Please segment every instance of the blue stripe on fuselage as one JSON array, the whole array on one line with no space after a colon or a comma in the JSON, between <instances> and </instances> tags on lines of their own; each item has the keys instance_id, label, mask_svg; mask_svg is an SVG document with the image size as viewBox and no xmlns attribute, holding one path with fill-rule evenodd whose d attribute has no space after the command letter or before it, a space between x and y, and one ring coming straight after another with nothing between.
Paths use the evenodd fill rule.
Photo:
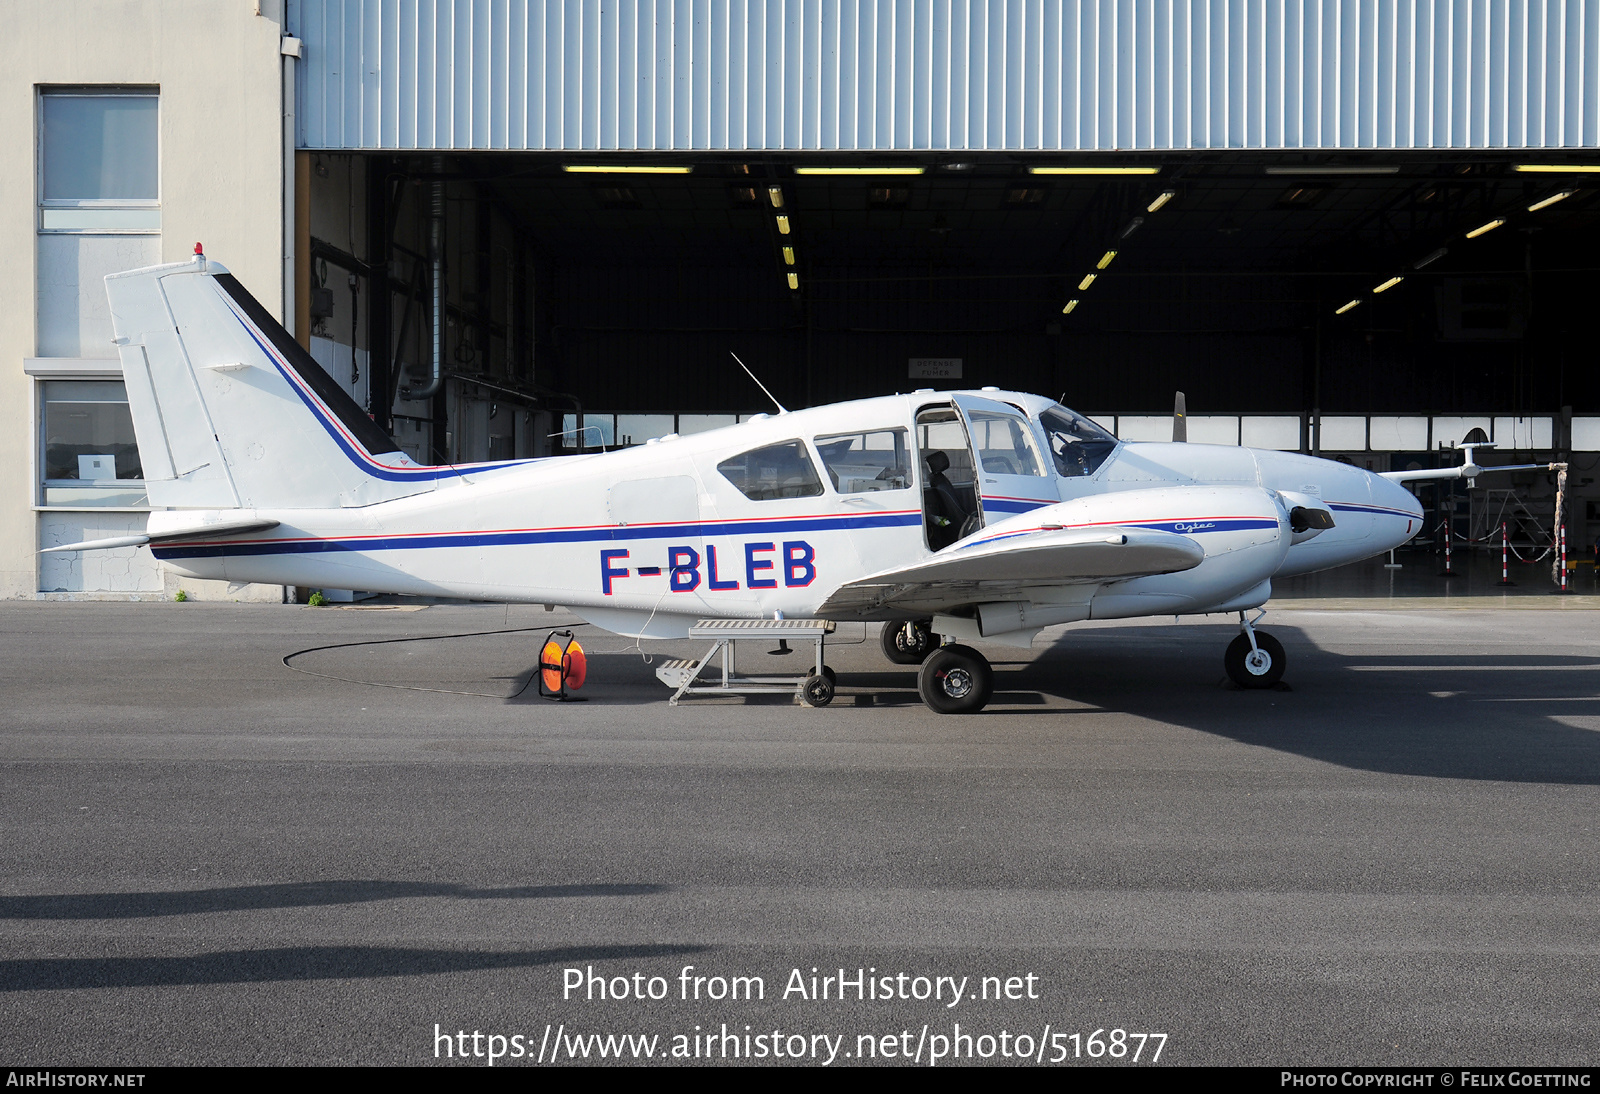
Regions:
<instances>
[{"instance_id":1,"label":"blue stripe on fuselage","mask_svg":"<svg viewBox=\"0 0 1600 1094\"><path fill-rule=\"evenodd\" d=\"M669 539L759 535L795 531L849 530L920 525L921 514L905 513L733 522L694 522L669 525L421 534L410 536L349 537L281 542L246 541L209 545L154 547L156 557L164 559L204 558L421 549Z\"/></svg>"}]
</instances>

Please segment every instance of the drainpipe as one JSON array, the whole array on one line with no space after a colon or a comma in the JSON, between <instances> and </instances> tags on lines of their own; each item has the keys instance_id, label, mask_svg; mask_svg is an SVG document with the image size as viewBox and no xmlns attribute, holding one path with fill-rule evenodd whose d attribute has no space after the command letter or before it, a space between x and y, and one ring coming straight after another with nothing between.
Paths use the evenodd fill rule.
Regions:
<instances>
[{"instance_id":1,"label":"drainpipe","mask_svg":"<svg viewBox=\"0 0 1600 1094\"><path fill-rule=\"evenodd\" d=\"M423 387L415 389L407 388L401 393L404 398L414 400L431 398L441 390L444 381L443 370L445 314L444 283L443 285L445 206L442 157L434 156L432 166L434 176L431 195L429 248L431 288L431 316L430 379Z\"/></svg>"}]
</instances>

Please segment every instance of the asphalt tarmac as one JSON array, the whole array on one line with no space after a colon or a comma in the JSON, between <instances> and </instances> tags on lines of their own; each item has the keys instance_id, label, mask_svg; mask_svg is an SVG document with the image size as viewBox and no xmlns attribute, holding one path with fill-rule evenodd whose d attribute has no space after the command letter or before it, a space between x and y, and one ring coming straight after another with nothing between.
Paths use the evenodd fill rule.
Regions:
<instances>
[{"instance_id":1,"label":"asphalt tarmac","mask_svg":"<svg viewBox=\"0 0 1600 1094\"><path fill-rule=\"evenodd\" d=\"M557 705L518 691L546 628L569 617L532 608L440 605L412 611L184 604L0 604L0 1061L7 1065L348 1064L523 1064L653 1051L654 1062L857 1063L1132 1063L1279 1065L1596 1065L1600 1019L1600 613L1591 610L1273 611L1263 625L1288 649L1286 689L1245 693L1226 684L1220 659L1236 628L1222 619L1075 624L1027 651L995 647L997 698L981 716L934 716L915 699L913 671L886 663L870 628L829 647L842 694L823 710L778 697L689 699L676 708L630 641L578 628L592 653L584 703ZM701 647L644 642L656 659ZM756 668L800 662L751 652Z\"/></svg>"}]
</instances>

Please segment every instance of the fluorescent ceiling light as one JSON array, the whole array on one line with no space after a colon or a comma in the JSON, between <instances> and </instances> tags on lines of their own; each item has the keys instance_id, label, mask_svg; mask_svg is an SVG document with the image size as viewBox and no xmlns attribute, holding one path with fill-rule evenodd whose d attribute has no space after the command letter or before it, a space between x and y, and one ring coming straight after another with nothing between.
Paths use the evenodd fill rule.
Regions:
<instances>
[{"instance_id":1,"label":"fluorescent ceiling light","mask_svg":"<svg viewBox=\"0 0 1600 1094\"><path fill-rule=\"evenodd\" d=\"M1107 250L1100 259L1097 264L1097 269L1102 270L1108 267L1118 254L1117 250Z\"/></svg>"},{"instance_id":2,"label":"fluorescent ceiling light","mask_svg":"<svg viewBox=\"0 0 1600 1094\"><path fill-rule=\"evenodd\" d=\"M692 170L692 166L638 165L572 165L563 165L564 172L586 174L689 174Z\"/></svg>"},{"instance_id":3,"label":"fluorescent ceiling light","mask_svg":"<svg viewBox=\"0 0 1600 1094\"><path fill-rule=\"evenodd\" d=\"M1126 239L1134 233L1144 222L1144 218L1135 216L1122 231L1119 235L1119 239Z\"/></svg>"},{"instance_id":4,"label":"fluorescent ceiling light","mask_svg":"<svg viewBox=\"0 0 1600 1094\"><path fill-rule=\"evenodd\" d=\"M1071 299L1066 304L1062 310L1064 314L1070 314L1078 305L1080 301L1077 299Z\"/></svg>"},{"instance_id":5,"label":"fluorescent ceiling light","mask_svg":"<svg viewBox=\"0 0 1600 1094\"><path fill-rule=\"evenodd\" d=\"M794 272L788 272L787 277L788 287L792 290L798 290L799 286L799 281L798 274Z\"/></svg>"},{"instance_id":6,"label":"fluorescent ceiling light","mask_svg":"<svg viewBox=\"0 0 1600 1094\"><path fill-rule=\"evenodd\" d=\"M1375 294L1384 292L1400 283L1404 280L1404 276L1396 276L1389 279L1377 286L1371 291Z\"/></svg>"},{"instance_id":7,"label":"fluorescent ceiling light","mask_svg":"<svg viewBox=\"0 0 1600 1094\"><path fill-rule=\"evenodd\" d=\"M1483 235L1501 226L1506 223L1505 218L1498 218L1469 231L1465 234L1465 238L1473 239Z\"/></svg>"},{"instance_id":8,"label":"fluorescent ceiling light","mask_svg":"<svg viewBox=\"0 0 1600 1094\"><path fill-rule=\"evenodd\" d=\"M1352 300L1336 310L1335 314L1340 315L1344 314L1360 305L1362 302L1359 298Z\"/></svg>"},{"instance_id":9,"label":"fluorescent ceiling light","mask_svg":"<svg viewBox=\"0 0 1600 1094\"><path fill-rule=\"evenodd\" d=\"M776 217L777 227L781 235L788 235L791 231L789 217L785 215L779 215Z\"/></svg>"},{"instance_id":10,"label":"fluorescent ceiling light","mask_svg":"<svg viewBox=\"0 0 1600 1094\"><path fill-rule=\"evenodd\" d=\"M1600 164L1573 164L1569 165L1553 164L1519 164L1514 166L1513 171L1521 173L1571 174L1588 173L1600 173Z\"/></svg>"},{"instance_id":11,"label":"fluorescent ceiling light","mask_svg":"<svg viewBox=\"0 0 1600 1094\"><path fill-rule=\"evenodd\" d=\"M1093 284L1096 279L1097 275L1093 273L1089 273L1080 282L1078 286L1080 291L1085 291Z\"/></svg>"},{"instance_id":12,"label":"fluorescent ceiling light","mask_svg":"<svg viewBox=\"0 0 1600 1094\"><path fill-rule=\"evenodd\" d=\"M1448 253L1448 249L1442 247L1420 259L1412 265L1414 270L1419 270L1444 256Z\"/></svg>"},{"instance_id":13,"label":"fluorescent ceiling light","mask_svg":"<svg viewBox=\"0 0 1600 1094\"><path fill-rule=\"evenodd\" d=\"M1527 207L1529 212L1538 211L1552 205L1573 195L1577 191L1570 189L1555 193Z\"/></svg>"},{"instance_id":14,"label":"fluorescent ceiling light","mask_svg":"<svg viewBox=\"0 0 1600 1094\"><path fill-rule=\"evenodd\" d=\"M1153 213L1157 211L1176 196L1176 190L1172 189L1168 189L1159 194L1147 207L1147 212Z\"/></svg>"},{"instance_id":15,"label":"fluorescent ceiling light","mask_svg":"<svg viewBox=\"0 0 1600 1094\"><path fill-rule=\"evenodd\" d=\"M1398 165L1335 165L1313 166L1269 166L1264 168L1264 173L1269 176L1384 176L1397 174L1400 169Z\"/></svg>"},{"instance_id":16,"label":"fluorescent ceiling light","mask_svg":"<svg viewBox=\"0 0 1600 1094\"><path fill-rule=\"evenodd\" d=\"M789 266L795 265L796 261L794 248L791 246L783 246L782 253L785 264Z\"/></svg>"},{"instance_id":17,"label":"fluorescent ceiling light","mask_svg":"<svg viewBox=\"0 0 1600 1094\"><path fill-rule=\"evenodd\" d=\"M801 175L922 175L926 169L921 166L870 166L868 167L795 167L794 174Z\"/></svg>"},{"instance_id":18,"label":"fluorescent ceiling light","mask_svg":"<svg viewBox=\"0 0 1600 1094\"><path fill-rule=\"evenodd\" d=\"M1030 174L1039 175L1154 175L1160 173L1161 167L1099 166L1031 166L1027 169Z\"/></svg>"},{"instance_id":19,"label":"fluorescent ceiling light","mask_svg":"<svg viewBox=\"0 0 1600 1094\"><path fill-rule=\"evenodd\" d=\"M780 209L784 207L784 196L781 186L774 185L767 188L768 195L773 208Z\"/></svg>"}]
</instances>

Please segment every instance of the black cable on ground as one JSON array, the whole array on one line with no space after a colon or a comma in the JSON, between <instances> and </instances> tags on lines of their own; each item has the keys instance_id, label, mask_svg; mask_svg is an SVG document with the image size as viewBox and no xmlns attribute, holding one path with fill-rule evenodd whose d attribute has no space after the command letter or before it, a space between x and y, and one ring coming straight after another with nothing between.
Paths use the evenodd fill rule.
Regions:
<instances>
[{"instance_id":1,"label":"black cable on ground","mask_svg":"<svg viewBox=\"0 0 1600 1094\"><path fill-rule=\"evenodd\" d=\"M509 701L520 697L534 681L539 671L537 666L517 690L510 695L436 688L361 680L336 676L294 666L289 662L301 656L323 651L389 644L430 641L520 633L535 633L549 629L542 626L446 634L348 642L331 644L299 650L283 656L280 660L284 666L299 673L330 680L372 686L433 693L485 697ZM590 624L576 623L569 626L584 626Z\"/></svg>"}]
</instances>

